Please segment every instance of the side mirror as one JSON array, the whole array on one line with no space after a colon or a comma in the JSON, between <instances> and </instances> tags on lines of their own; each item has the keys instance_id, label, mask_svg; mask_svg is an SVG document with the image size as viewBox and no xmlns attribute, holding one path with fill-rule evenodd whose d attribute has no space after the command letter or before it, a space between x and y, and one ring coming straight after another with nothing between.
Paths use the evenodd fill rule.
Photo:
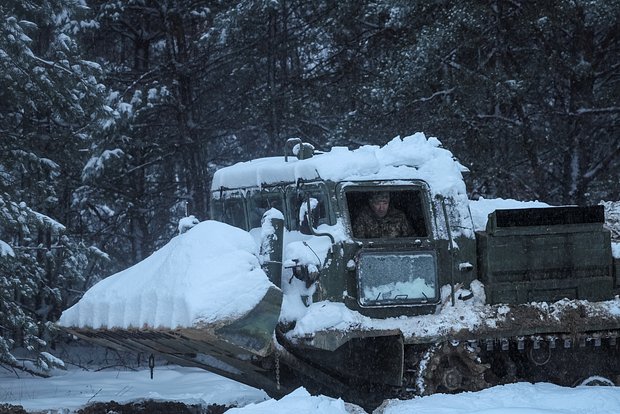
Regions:
<instances>
[{"instance_id":1,"label":"side mirror","mask_svg":"<svg viewBox=\"0 0 620 414\"><path fill-rule=\"evenodd\" d=\"M329 233L320 233L315 230L316 222L318 222L318 218L314 215L319 212L318 208L319 202L317 199L307 196L304 203L300 208L300 212L299 216L300 220L300 230L302 233L309 234L316 236L324 236L329 237L332 245L335 244L335 240L334 236ZM306 227L303 225L307 223Z\"/></svg>"}]
</instances>

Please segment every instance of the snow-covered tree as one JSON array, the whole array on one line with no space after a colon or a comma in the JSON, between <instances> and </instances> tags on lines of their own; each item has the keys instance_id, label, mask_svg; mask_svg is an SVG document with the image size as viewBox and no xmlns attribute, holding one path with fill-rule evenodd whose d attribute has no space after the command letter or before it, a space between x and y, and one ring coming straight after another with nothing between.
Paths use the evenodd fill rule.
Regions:
<instances>
[{"instance_id":1,"label":"snow-covered tree","mask_svg":"<svg viewBox=\"0 0 620 414\"><path fill-rule=\"evenodd\" d=\"M71 189L82 164L80 149L88 144L92 130L96 128L105 111L101 97L103 86L98 83L99 65L81 59L73 34L80 21L76 17L86 8L81 0L20 1L11 0L0 3L0 154L0 362L15 364L16 360L11 351L14 347L24 347L31 352L41 348L49 336L49 322L55 320L66 305L68 288L82 289L90 252L86 246L65 228L77 215L70 209ZM40 367L45 367L44 360L37 360Z\"/></svg>"},{"instance_id":2,"label":"snow-covered tree","mask_svg":"<svg viewBox=\"0 0 620 414\"><path fill-rule=\"evenodd\" d=\"M76 193L73 204L81 210L82 230L98 240L101 246L111 254L120 269L144 258L161 245L174 233L177 221L188 209L201 218L207 218L207 177L208 161L205 149L218 133L214 120L206 121L212 112L200 107L202 76L199 71L206 68L211 55L197 46L210 23L212 12L205 2L166 1L162 2L136 0L124 1L105 0L91 2L98 27L84 29L82 40L104 68L108 92L106 98L111 117L99 130L88 152L89 156L81 175L83 185Z\"/></svg>"},{"instance_id":3,"label":"snow-covered tree","mask_svg":"<svg viewBox=\"0 0 620 414\"><path fill-rule=\"evenodd\" d=\"M471 167L474 191L481 195L537 199L560 203L584 203L590 198L616 199L620 195L616 183L620 173L620 143L618 132L618 78L620 67L618 24L620 17L620 2L616 1L532 1L412 2L407 4L397 1L380 2L391 17L382 25L390 25L399 34L392 38L384 37L385 45L367 56L368 77L353 89L359 108L344 129L346 135L356 135L350 131L370 131L371 136L381 136L390 130L403 134L414 128L437 135Z\"/></svg>"}]
</instances>

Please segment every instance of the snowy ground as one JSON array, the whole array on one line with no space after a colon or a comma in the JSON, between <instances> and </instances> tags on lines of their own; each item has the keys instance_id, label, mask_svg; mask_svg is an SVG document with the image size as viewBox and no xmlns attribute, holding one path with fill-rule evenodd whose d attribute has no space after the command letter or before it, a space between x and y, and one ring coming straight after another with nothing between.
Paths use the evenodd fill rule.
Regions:
<instances>
[{"instance_id":1,"label":"snowy ground","mask_svg":"<svg viewBox=\"0 0 620 414\"><path fill-rule=\"evenodd\" d=\"M23 406L27 411L37 411L66 409L75 410L90 403L113 401L123 403L145 399L177 401L189 404L197 404L244 405L269 399L264 392L218 376L197 368L190 368L174 366L155 367L152 381L148 368L136 371L115 369L96 372L70 368L67 372L55 371L56 376L49 378L33 377L24 373L19 373L20 379L13 373L3 371L0 375L0 402Z\"/></svg>"},{"instance_id":2,"label":"snowy ground","mask_svg":"<svg viewBox=\"0 0 620 414\"><path fill-rule=\"evenodd\" d=\"M120 403L134 402L147 399L177 401L192 405L201 404L237 405L227 413L255 414L304 413L330 414L366 413L359 408L346 404L341 400L320 396L311 396L303 389L299 389L277 401L268 398L264 392L195 368L186 368L175 366L156 367L151 381L148 368L135 371L124 370L86 371L74 368L50 378L37 378L21 373L18 379L15 373L2 369L0 373L0 404L22 405L27 411L54 414L69 414L90 403L113 401ZM388 400L374 413L393 414L417 413L448 414L582 414L586 413L609 414L620 414L620 387L589 387L565 388L545 383L535 384L520 383L495 387L476 393L464 393L456 395L445 395L439 394L407 401Z\"/></svg>"}]
</instances>

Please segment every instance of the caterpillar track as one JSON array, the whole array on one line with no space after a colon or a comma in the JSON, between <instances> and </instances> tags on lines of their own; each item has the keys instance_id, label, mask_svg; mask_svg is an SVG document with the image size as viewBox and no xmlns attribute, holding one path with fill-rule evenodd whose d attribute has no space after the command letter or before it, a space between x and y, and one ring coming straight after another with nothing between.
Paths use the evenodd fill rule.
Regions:
<instances>
[{"instance_id":1,"label":"caterpillar track","mask_svg":"<svg viewBox=\"0 0 620 414\"><path fill-rule=\"evenodd\" d=\"M597 384L620 385L620 347L618 343L619 331L585 333L577 335L564 334L479 340L445 342L439 345L433 345L419 356L406 359L408 378L404 381L412 387L413 394L428 395L439 392L450 393L465 391L477 391L491 386L522 381L533 382L550 382L564 386L575 386L589 383L587 379L594 378Z\"/></svg>"}]
</instances>

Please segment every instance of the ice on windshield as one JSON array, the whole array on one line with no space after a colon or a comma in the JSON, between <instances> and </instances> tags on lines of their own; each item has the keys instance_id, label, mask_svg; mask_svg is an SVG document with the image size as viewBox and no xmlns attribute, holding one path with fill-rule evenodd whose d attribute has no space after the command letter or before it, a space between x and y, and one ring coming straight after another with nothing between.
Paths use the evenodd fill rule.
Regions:
<instances>
[{"instance_id":1,"label":"ice on windshield","mask_svg":"<svg viewBox=\"0 0 620 414\"><path fill-rule=\"evenodd\" d=\"M402 254L373 253L360 256L358 271L359 275L359 288L360 294L359 299L361 306L368 306L401 303L417 303L431 301L437 298L436 267L436 261L434 255L425 253L419 254L408 253Z\"/></svg>"}]
</instances>

